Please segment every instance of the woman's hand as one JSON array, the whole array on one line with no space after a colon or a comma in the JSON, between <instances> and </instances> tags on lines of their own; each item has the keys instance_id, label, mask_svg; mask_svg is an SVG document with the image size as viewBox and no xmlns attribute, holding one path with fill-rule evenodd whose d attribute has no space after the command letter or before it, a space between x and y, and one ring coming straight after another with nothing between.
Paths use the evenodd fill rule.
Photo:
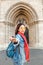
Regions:
<instances>
[{"instance_id":1,"label":"woman's hand","mask_svg":"<svg viewBox=\"0 0 43 65\"><path fill-rule=\"evenodd\" d=\"M10 41L15 42L17 42L16 38L10 37Z\"/></svg>"}]
</instances>

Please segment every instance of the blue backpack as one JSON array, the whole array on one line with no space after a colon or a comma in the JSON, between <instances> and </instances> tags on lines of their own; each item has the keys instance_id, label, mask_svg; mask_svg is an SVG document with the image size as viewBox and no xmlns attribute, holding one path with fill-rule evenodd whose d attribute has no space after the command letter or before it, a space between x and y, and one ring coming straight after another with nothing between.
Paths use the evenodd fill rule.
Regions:
<instances>
[{"instance_id":1,"label":"blue backpack","mask_svg":"<svg viewBox=\"0 0 43 65\"><path fill-rule=\"evenodd\" d=\"M14 54L14 44L11 42L8 46L6 50L6 53L8 57L13 58Z\"/></svg>"},{"instance_id":2,"label":"blue backpack","mask_svg":"<svg viewBox=\"0 0 43 65\"><path fill-rule=\"evenodd\" d=\"M19 54L20 53L20 47L19 47L19 44L18 45L16 45L17 42L15 42L13 43L13 42L10 42L10 44L8 46L6 50L6 53L8 57L13 58L13 57L17 50ZM15 44L14 44L15 43ZM15 45L15 46L14 46Z\"/></svg>"}]
</instances>

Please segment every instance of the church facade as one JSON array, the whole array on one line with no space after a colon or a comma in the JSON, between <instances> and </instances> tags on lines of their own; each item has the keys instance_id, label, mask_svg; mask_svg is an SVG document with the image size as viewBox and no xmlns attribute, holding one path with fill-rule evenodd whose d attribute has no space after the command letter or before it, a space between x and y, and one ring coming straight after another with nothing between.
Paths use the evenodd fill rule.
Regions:
<instances>
[{"instance_id":1,"label":"church facade","mask_svg":"<svg viewBox=\"0 0 43 65\"><path fill-rule=\"evenodd\" d=\"M6 47L9 43L10 42L9 37L13 35L14 35L15 28L18 23L21 22L25 23L26 25L29 29L29 46L33 48L43 48L43 1L41 0L23 0L25 1L21 0L1 0L0 3L0 47L1 49L6 48Z\"/></svg>"}]
</instances>

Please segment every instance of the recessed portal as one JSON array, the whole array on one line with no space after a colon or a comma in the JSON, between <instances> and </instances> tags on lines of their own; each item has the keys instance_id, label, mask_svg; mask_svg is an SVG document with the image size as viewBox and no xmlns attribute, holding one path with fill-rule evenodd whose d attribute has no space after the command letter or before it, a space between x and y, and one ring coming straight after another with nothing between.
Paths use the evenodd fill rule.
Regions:
<instances>
[{"instance_id":1,"label":"recessed portal","mask_svg":"<svg viewBox=\"0 0 43 65\"><path fill-rule=\"evenodd\" d=\"M38 17L35 11L31 6L27 4L22 2L23 3L16 3L15 5L11 6L11 7L7 12L5 18L7 21L6 23L9 23L7 24L9 25L6 24L6 27L8 26L9 28L8 29L8 33L6 32L10 37L13 33L14 35L14 30L15 26L19 23L17 22L22 22L26 24L28 26L29 30L29 45L31 46L35 46L37 40L36 39L36 29L37 21ZM6 31L7 31L7 30L6 29ZM7 36L6 35L6 37L7 37ZM7 39L7 41L8 41L8 40Z\"/></svg>"}]
</instances>

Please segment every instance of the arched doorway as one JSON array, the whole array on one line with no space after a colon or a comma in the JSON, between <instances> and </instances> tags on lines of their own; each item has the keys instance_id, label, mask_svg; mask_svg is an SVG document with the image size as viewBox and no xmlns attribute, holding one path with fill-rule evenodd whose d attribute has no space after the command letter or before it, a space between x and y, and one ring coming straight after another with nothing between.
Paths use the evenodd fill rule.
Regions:
<instances>
[{"instance_id":1,"label":"arched doorway","mask_svg":"<svg viewBox=\"0 0 43 65\"><path fill-rule=\"evenodd\" d=\"M7 38L10 39L8 37L14 34L15 27L18 23L19 20L20 22L20 20L24 22L22 23L24 23L28 26L29 30L29 42L30 46L35 46L37 40L36 35L36 26L38 17L34 9L29 5L23 2L22 3L20 2L18 3L14 4L16 5L11 6L9 10L7 12L5 17L6 21L6 35L7 33L6 40ZM7 39L6 42L9 42Z\"/></svg>"}]
</instances>

